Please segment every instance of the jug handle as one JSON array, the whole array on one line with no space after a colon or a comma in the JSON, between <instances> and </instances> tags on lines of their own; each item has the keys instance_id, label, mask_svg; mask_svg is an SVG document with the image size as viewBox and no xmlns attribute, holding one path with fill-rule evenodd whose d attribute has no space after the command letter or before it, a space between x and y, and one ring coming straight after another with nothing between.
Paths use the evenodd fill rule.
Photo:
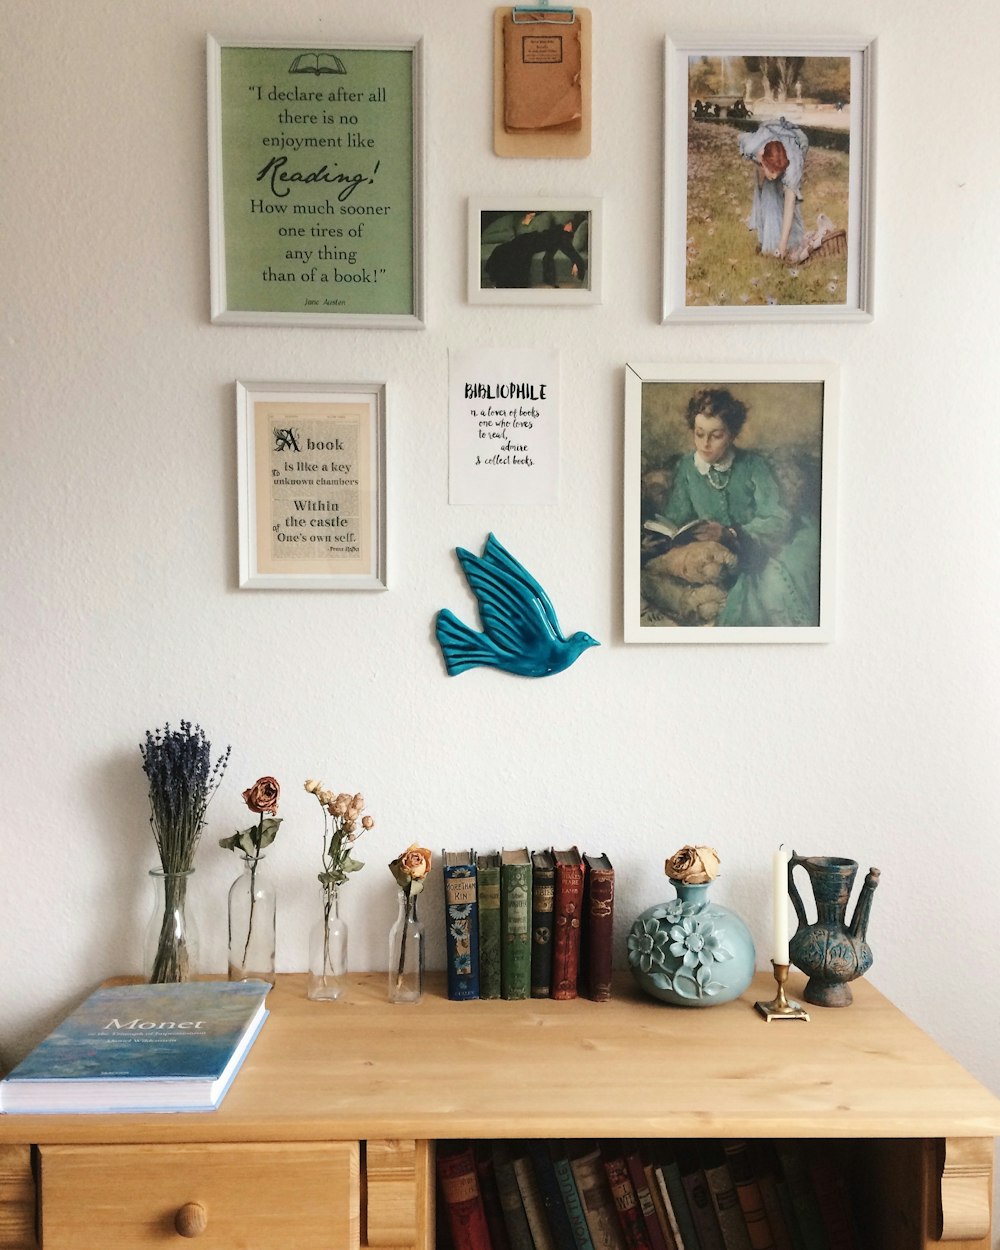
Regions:
<instances>
[{"instance_id":1,"label":"jug handle","mask_svg":"<svg viewBox=\"0 0 1000 1250\"><path fill-rule=\"evenodd\" d=\"M789 859L787 871L788 893L793 905L798 921L797 930L807 925L807 920L804 905L796 883L793 878L793 868L806 862L805 857L799 857L794 851Z\"/></svg>"}]
</instances>

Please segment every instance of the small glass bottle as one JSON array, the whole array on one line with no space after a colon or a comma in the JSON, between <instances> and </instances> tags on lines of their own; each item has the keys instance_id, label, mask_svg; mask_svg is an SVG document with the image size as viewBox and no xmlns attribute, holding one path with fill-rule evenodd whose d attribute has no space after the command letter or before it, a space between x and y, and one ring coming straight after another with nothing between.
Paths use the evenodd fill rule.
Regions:
<instances>
[{"instance_id":1,"label":"small glass bottle","mask_svg":"<svg viewBox=\"0 0 1000 1250\"><path fill-rule=\"evenodd\" d=\"M424 963L424 928L417 915L417 894L408 895L402 888L398 890L399 911L389 934L388 998L390 1002L407 1003L419 1002L422 994Z\"/></svg>"},{"instance_id":2,"label":"small glass bottle","mask_svg":"<svg viewBox=\"0 0 1000 1250\"><path fill-rule=\"evenodd\" d=\"M144 946L144 978L151 983L183 982L193 979L198 970L198 939L197 928L189 904L189 885L195 869L173 873L164 871L162 867L148 870L154 889L153 909L146 931Z\"/></svg>"},{"instance_id":3,"label":"small glass bottle","mask_svg":"<svg viewBox=\"0 0 1000 1250\"><path fill-rule=\"evenodd\" d=\"M244 867L240 876L233 882L228 894L228 980L235 981L257 979L275 983L276 893L264 868L265 856L243 855Z\"/></svg>"},{"instance_id":4,"label":"small glass bottle","mask_svg":"<svg viewBox=\"0 0 1000 1250\"><path fill-rule=\"evenodd\" d=\"M347 923L339 916L339 891L337 885L321 889L321 918L313 928L310 936L309 969L307 996L310 1000L331 1001L339 999L343 993L346 981L348 932Z\"/></svg>"}]
</instances>

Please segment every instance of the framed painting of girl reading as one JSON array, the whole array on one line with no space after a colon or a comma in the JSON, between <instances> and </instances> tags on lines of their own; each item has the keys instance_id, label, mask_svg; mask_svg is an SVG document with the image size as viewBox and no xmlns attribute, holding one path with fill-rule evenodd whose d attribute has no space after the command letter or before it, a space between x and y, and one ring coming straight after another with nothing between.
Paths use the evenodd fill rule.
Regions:
<instances>
[{"instance_id":1,"label":"framed painting of girl reading","mask_svg":"<svg viewBox=\"0 0 1000 1250\"><path fill-rule=\"evenodd\" d=\"M630 365L626 369L625 528L625 641L664 643L825 642L831 637L834 528L833 446L835 434L836 374L831 365L742 366Z\"/></svg>"}]
</instances>

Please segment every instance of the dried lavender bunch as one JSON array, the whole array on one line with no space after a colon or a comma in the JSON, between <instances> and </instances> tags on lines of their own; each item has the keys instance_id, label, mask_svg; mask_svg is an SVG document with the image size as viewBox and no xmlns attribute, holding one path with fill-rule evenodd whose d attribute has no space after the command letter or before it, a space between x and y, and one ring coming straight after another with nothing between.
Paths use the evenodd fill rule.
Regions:
<instances>
[{"instance_id":1,"label":"dried lavender bunch","mask_svg":"<svg viewBox=\"0 0 1000 1250\"><path fill-rule=\"evenodd\" d=\"M164 874L164 910L150 972L151 983L186 981L195 973L187 932L179 932L175 919L177 914L183 914L187 886L184 874L190 870L204 823L207 806L223 778L232 748L228 748L212 765L211 747L201 727L182 720L178 731L168 725L151 733L147 730L145 742L140 744L143 767L149 781L150 823L159 853Z\"/></svg>"},{"instance_id":2,"label":"dried lavender bunch","mask_svg":"<svg viewBox=\"0 0 1000 1250\"><path fill-rule=\"evenodd\" d=\"M211 745L201 727L183 719L178 730L172 730L169 725L154 732L147 731L145 742L140 744L143 767L149 781L150 823L164 872L171 873L190 870L204 823L207 806L223 778L232 748L228 747L212 765Z\"/></svg>"}]
</instances>

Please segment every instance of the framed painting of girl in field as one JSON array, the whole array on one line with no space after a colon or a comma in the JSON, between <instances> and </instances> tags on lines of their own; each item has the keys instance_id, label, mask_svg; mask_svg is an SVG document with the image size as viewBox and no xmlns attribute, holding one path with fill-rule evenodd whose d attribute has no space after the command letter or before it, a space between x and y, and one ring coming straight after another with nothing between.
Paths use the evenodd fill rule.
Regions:
<instances>
[{"instance_id":1,"label":"framed painting of girl in field","mask_svg":"<svg viewBox=\"0 0 1000 1250\"><path fill-rule=\"evenodd\" d=\"M731 46L694 42L667 42L663 319L697 321L871 319L871 196L870 185L872 44L819 46L743 40Z\"/></svg>"},{"instance_id":2,"label":"framed painting of girl in field","mask_svg":"<svg viewBox=\"0 0 1000 1250\"><path fill-rule=\"evenodd\" d=\"M626 367L624 614L625 642L676 643L826 642L832 633L836 371L831 365L633 365Z\"/></svg>"}]
</instances>

